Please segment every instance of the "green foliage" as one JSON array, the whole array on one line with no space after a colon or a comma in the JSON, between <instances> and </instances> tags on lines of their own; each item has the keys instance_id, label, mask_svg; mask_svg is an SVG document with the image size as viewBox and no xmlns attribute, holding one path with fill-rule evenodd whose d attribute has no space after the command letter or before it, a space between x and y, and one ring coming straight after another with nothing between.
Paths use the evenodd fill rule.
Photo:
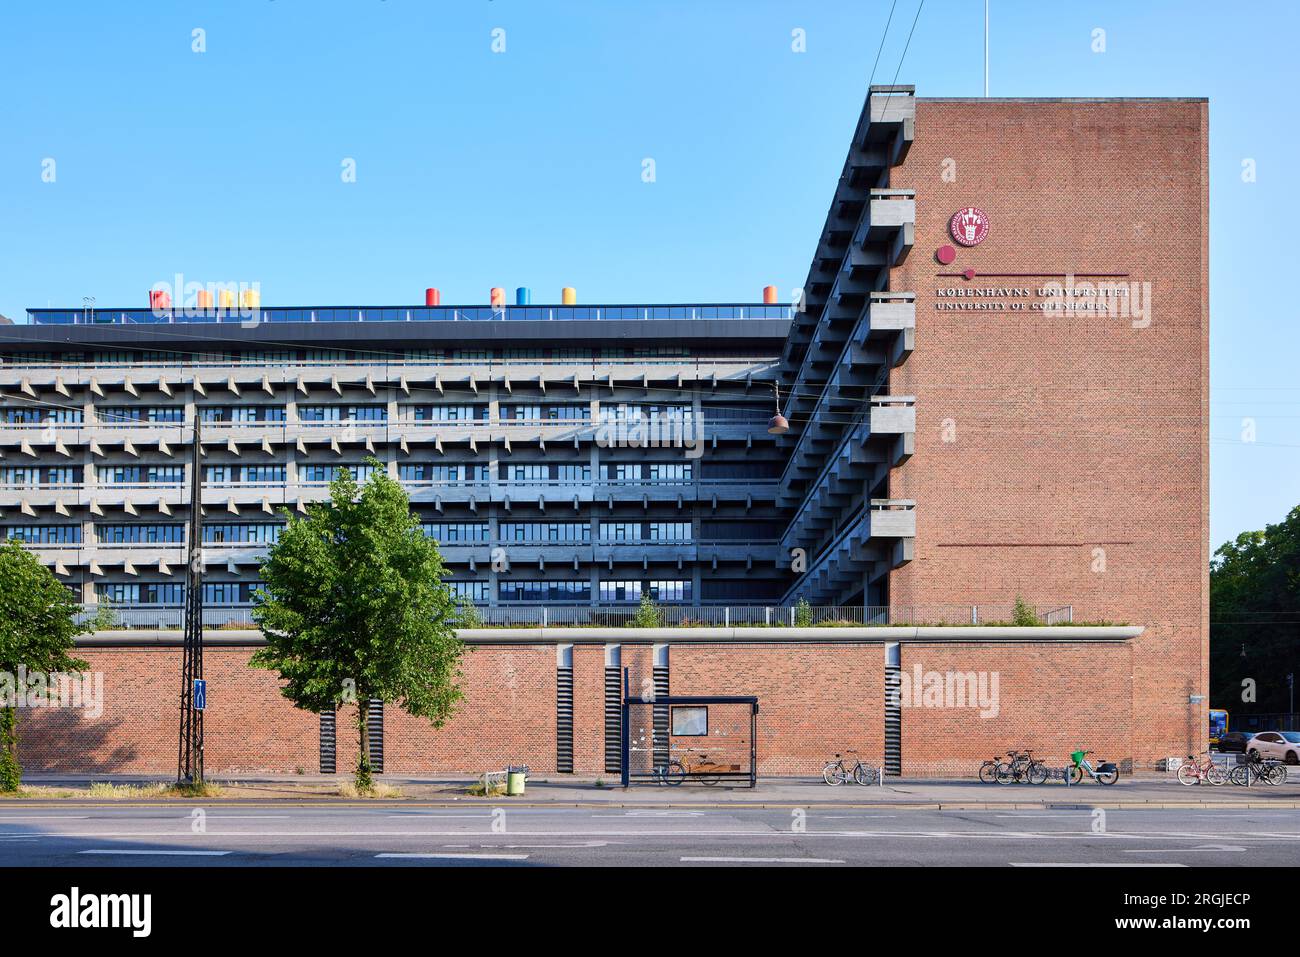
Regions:
<instances>
[{"instance_id":1,"label":"green foliage","mask_svg":"<svg viewBox=\"0 0 1300 957\"><path fill-rule=\"evenodd\" d=\"M456 627L464 629L483 628L483 621L477 608L470 600L460 601L457 614Z\"/></svg>"},{"instance_id":2,"label":"green foliage","mask_svg":"<svg viewBox=\"0 0 1300 957\"><path fill-rule=\"evenodd\" d=\"M1300 611L1300 507L1295 507L1281 523L1268 525L1263 531L1244 532L1215 551L1210 568L1210 705L1234 712L1276 712L1289 710L1290 698L1286 675L1300 671L1300 645L1296 640ZM1243 700L1243 680L1252 679L1256 701Z\"/></svg>"},{"instance_id":3,"label":"green foliage","mask_svg":"<svg viewBox=\"0 0 1300 957\"><path fill-rule=\"evenodd\" d=\"M633 627L642 628L658 628L663 627L663 615L661 610L653 601L647 593L642 593L639 605L633 620Z\"/></svg>"},{"instance_id":4,"label":"green foliage","mask_svg":"<svg viewBox=\"0 0 1300 957\"><path fill-rule=\"evenodd\" d=\"M796 604L793 623L795 627L809 627L813 626L813 614L812 609L807 599L801 597Z\"/></svg>"},{"instance_id":5,"label":"green foliage","mask_svg":"<svg viewBox=\"0 0 1300 957\"><path fill-rule=\"evenodd\" d=\"M318 713L346 701L358 701L357 716L361 747L356 786L363 792L371 787L366 720L367 704L372 697L396 704L409 714L428 719L440 728L461 700L460 663L464 648L454 630L460 611L443 580L444 568L437 544L423 534L402 487L373 458L374 476L361 488L345 468L331 485L330 501L309 505L307 517L292 517L260 567L263 584L255 598L253 617L268 643L253 656L252 665L280 672L282 694L298 707Z\"/></svg>"},{"instance_id":6,"label":"green foliage","mask_svg":"<svg viewBox=\"0 0 1300 957\"><path fill-rule=\"evenodd\" d=\"M3 699L10 690L17 691L16 682L18 669L46 674L77 672L87 667L85 662L71 657L74 637L89 628L79 623L80 609L71 592L35 556L15 540L0 545L0 670L6 677ZM21 782L21 768L18 753L17 712L11 700L0 700L0 791L15 791Z\"/></svg>"},{"instance_id":7,"label":"green foliage","mask_svg":"<svg viewBox=\"0 0 1300 957\"><path fill-rule=\"evenodd\" d=\"M0 709L0 793L17 792L21 785L21 768L18 756L17 721L17 712L15 708L5 707Z\"/></svg>"},{"instance_id":8,"label":"green foliage","mask_svg":"<svg viewBox=\"0 0 1300 957\"><path fill-rule=\"evenodd\" d=\"M1044 623L1033 607L1026 602L1021 596L1017 596L1015 600L1012 622L1016 627L1041 627Z\"/></svg>"}]
</instances>

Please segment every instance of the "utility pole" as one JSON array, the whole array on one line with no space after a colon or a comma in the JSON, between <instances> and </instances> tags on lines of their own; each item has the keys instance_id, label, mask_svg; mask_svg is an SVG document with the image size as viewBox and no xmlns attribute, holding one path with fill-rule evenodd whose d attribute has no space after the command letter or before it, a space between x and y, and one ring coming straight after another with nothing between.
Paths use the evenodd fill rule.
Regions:
<instances>
[{"instance_id":1,"label":"utility pole","mask_svg":"<svg viewBox=\"0 0 1300 957\"><path fill-rule=\"evenodd\" d=\"M203 647L201 503L202 499L201 438L199 411L196 407L193 425L193 441L190 483L191 505L187 534L187 550L188 566L186 582L179 741L178 746L178 783L201 783L203 779L203 711L206 686L198 683L203 682Z\"/></svg>"}]
</instances>

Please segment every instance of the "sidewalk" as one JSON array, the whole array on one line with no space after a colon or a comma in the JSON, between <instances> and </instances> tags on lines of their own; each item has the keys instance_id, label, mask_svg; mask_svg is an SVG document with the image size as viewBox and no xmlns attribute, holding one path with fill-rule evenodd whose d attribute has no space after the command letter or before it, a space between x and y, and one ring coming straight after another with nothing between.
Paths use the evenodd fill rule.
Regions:
<instances>
[{"instance_id":1,"label":"sidewalk","mask_svg":"<svg viewBox=\"0 0 1300 957\"><path fill-rule=\"evenodd\" d=\"M968 810L1034 808L1245 808L1300 809L1300 780L1277 786L1182 786L1172 777L1123 778L1110 788L1094 784L997 785L968 780L887 779L883 786L860 787L853 784L831 787L814 778L760 778L757 788L684 784L675 788L642 783L624 790L615 778L529 777L525 797L475 797L467 794L474 778L377 774L376 780L400 790L402 796L384 801L427 805L476 804L535 806L677 807L746 806L799 807L823 806ZM229 802L337 803L348 799L338 797L338 786L351 780L350 775L248 775L215 775L208 779L222 786L223 796L201 800ZM89 796L89 783L148 784L167 779L134 775L33 774L24 778L24 785L88 791L84 797L0 799L0 807L27 799L60 804L90 802L130 803L133 799L103 799ZM145 798L144 804L186 799Z\"/></svg>"}]
</instances>

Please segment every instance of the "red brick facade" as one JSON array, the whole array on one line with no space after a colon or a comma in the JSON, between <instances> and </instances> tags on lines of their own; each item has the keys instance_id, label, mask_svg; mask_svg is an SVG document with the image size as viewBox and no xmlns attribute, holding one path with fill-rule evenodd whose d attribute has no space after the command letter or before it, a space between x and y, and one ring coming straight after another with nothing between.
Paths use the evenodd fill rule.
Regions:
<instances>
[{"instance_id":1,"label":"red brick facade","mask_svg":"<svg viewBox=\"0 0 1300 957\"><path fill-rule=\"evenodd\" d=\"M967 775L991 754L1026 745L1061 760L1077 746L1092 747L1114 761L1131 758L1132 647L1129 642L1069 643L901 643L901 667L909 674L917 664L925 671L998 673L998 715L983 719L975 708L903 705L901 756L905 775ZM831 754L855 749L875 765L884 761L885 642L820 643L792 642L668 645L671 695L757 695L760 703L757 749L759 775L815 775ZM440 730L389 705L384 711L384 766L387 773L475 773L524 762L537 774L556 773L556 648L550 644L478 646L465 657L463 709ZM21 757L28 772L169 774L175 767L179 651L175 649L89 649L79 652L104 679L104 712L94 720L70 710L24 710L21 721ZM296 710L278 692L273 674L246 667L250 649L216 648L204 654L209 693L205 722L206 766L211 775L241 772L314 773L320 769L318 716ZM605 766L604 645L586 644L574 647L574 773L610 778ZM720 760L748 762L748 713L739 707L714 705L707 738L672 738L672 748L693 747ZM337 770L348 774L358 755L355 708L340 708L337 719ZM650 672L652 645L621 645L634 693L641 691L636 675ZM644 710L632 719L644 726L650 719Z\"/></svg>"},{"instance_id":2,"label":"red brick facade","mask_svg":"<svg viewBox=\"0 0 1300 957\"><path fill-rule=\"evenodd\" d=\"M915 246L909 258L891 273L890 289L916 291L916 347L893 373L890 390L917 396L916 452L891 478L890 496L918 502L914 561L891 574L890 599L896 605L1009 603L1018 593L1031 601L1068 600L1083 617L1146 625L1132 654L1132 752L1142 762L1206 747L1206 704L1188 699L1208 692L1208 105L1202 101L954 101L917 99L915 141L889 185L916 190ZM1125 282L1151 283L1150 324L1136 329L1131 319L1001 311L941 311L937 289L1035 286L1068 273L1121 273ZM987 239L970 249L955 244L948 232L950 216L967 205L982 208L991 222ZM955 262L940 266L934 253L942 245L956 246Z\"/></svg>"}]
</instances>

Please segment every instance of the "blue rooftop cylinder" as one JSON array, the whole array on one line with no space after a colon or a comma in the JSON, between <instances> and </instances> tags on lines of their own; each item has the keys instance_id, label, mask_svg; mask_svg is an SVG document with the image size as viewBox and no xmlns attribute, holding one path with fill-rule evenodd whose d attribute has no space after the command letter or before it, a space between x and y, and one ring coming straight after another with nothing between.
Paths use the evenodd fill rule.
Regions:
<instances>
[{"instance_id":1,"label":"blue rooftop cylinder","mask_svg":"<svg viewBox=\"0 0 1300 957\"><path fill-rule=\"evenodd\" d=\"M516 306L523 306L529 305L531 300L531 293L529 287L518 287L516 290Z\"/></svg>"}]
</instances>

